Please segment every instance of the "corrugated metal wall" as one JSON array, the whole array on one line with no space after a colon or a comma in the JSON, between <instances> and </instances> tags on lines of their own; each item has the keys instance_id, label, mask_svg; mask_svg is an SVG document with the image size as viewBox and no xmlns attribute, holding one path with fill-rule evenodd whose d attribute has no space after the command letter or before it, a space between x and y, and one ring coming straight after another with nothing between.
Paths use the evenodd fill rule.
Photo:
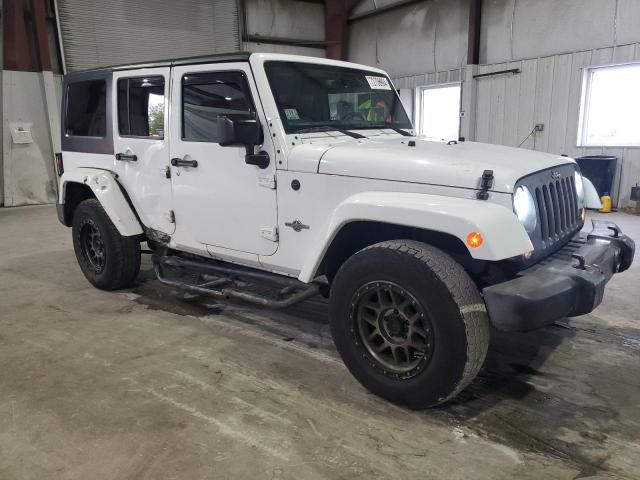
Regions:
<instances>
[{"instance_id":1,"label":"corrugated metal wall","mask_svg":"<svg viewBox=\"0 0 640 480\"><path fill-rule=\"evenodd\" d=\"M621 158L612 194L619 206L625 206L629 198L631 186L640 181L640 148L578 147L577 141L583 74L585 68L640 60L640 43L545 57L521 61L480 66L479 74L520 67L522 74L477 79L478 89L475 132L477 141L513 146L517 146L529 133L536 123L544 123L544 132L537 135L536 150L559 154L564 153L573 157L600 154L610 154ZM534 148L530 140L524 144L522 148ZM621 172L622 180L618 190Z\"/></svg>"},{"instance_id":2,"label":"corrugated metal wall","mask_svg":"<svg viewBox=\"0 0 640 480\"><path fill-rule=\"evenodd\" d=\"M239 50L240 42L237 2L233 0L122 0L111 1L97 0L57 0L58 10L65 58L68 71L118 64L235 51Z\"/></svg>"}]
</instances>

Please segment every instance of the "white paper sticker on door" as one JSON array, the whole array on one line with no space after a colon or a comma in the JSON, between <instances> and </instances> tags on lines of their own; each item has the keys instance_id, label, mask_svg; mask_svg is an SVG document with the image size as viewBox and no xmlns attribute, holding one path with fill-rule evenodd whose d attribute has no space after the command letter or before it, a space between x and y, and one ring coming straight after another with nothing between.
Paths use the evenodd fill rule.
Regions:
<instances>
[{"instance_id":1,"label":"white paper sticker on door","mask_svg":"<svg viewBox=\"0 0 640 480\"><path fill-rule=\"evenodd\" d=\"M365 76L369 85L371 89L376 90L391 90L391 87L386 77L369 76Z\"/></svg>"}]
</instances>

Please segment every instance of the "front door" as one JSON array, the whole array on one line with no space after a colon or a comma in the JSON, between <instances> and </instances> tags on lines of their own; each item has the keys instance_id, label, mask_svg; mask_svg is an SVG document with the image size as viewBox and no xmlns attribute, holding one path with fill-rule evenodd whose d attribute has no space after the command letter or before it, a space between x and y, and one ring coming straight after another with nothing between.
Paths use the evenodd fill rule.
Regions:
<instances>
[{"instance_id":1,"label":"front door","mask_svg":"<svg viewBox=\"0 0 640 480\"><path fill-rule=\"evenodd\" d=\"M113 122L115 157L114 168L119 180L129 195L143 224L148 228L171 235L175 226L171 217L171 183L166 172L170 161L168 140L165 136L165 125L168 119L168 96L170 81L170 68L151 68L128 71L115 71L113 78Z\"/></svg>"},{"instance_id":2,"label":"front door","mask_svg":"<svg viewBox=\"0 0 640 480\"><path fill-rule=\"evenodd\" d=\"M266 170L245 163L245 148L237 146L221 147L217 137L217 119L219 115L257 114L262 127L266 130L266 123L249 64L243 63L226 63L218 65L175 66L172 75L171 128L170 148L172 161L171 176L176 229L173 239L178 246L199 251L205 249L215 256L245 257L249 255L271 255L277 250L277 212L274 176L275 170L273 145L269 132L265 131L265 143L260 149L267 152L272 159Z\"/></svg>"}]
</instances>

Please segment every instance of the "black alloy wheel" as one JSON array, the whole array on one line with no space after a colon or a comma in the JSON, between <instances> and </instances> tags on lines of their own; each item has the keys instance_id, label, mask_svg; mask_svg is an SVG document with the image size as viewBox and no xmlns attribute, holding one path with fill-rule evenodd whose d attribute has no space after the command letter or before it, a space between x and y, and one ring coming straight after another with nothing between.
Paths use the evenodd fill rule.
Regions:
<instances>
[{"instance_id":1,"label":"black alloy wheel","mask_svg":"<svg viewBox=\"0 0 640 480\"><path fill-rule=\"evenodd\" d=\"M86 261L96 274L98 274L104 271L106 260L106 253L103 239L99 230L92 219L87 219L80 229L80 245L81 251Z\"/></svg>"},{"instance_id":2,"label":"black alloy wheel","mask_svg":"<svg viewBox=\"0 0 640 480\"><path fill-rule=\"evenodd\" d=\"M351 317L356 327L354 331L360 341L374 360L381 372L391 376L407 378L417 373L428 364L434 349L434 342L431 323L426 311L414 295L394 282L384 281L375 281L362 286L354 295Z\"/></svg>"}]
</instances>

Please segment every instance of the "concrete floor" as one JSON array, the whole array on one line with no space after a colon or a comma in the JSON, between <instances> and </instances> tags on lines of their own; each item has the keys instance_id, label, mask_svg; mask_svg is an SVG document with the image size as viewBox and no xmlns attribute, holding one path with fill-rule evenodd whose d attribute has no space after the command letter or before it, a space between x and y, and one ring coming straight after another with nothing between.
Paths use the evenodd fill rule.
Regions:
<instances>
[{"instance_id":1,"label":"concrete floor","mask_svg":"<svg viewBox=\"0 0 640 480\"><path fill-rule=\"evenodd\" d=\"M338 359L328 334L326 304L318 299L280 313L239 304L224 306L160 286L153 278L147 261L137 285L130 291L107 293L92 288L80 273L71 247L70 231L57 223L53 206L0 209L0 479L268 479L364 478L423 479L578 478L640 478L640 268L638 260L630 271L611 280L603 305L594 314L562 322L537 333L494 336L487 361L476 381L451 405L423 412L404 410L378 399L359 386ZM614 213L610 217L640 243L640 218Z\"/></svg>"}]
</instances>

